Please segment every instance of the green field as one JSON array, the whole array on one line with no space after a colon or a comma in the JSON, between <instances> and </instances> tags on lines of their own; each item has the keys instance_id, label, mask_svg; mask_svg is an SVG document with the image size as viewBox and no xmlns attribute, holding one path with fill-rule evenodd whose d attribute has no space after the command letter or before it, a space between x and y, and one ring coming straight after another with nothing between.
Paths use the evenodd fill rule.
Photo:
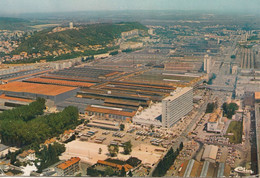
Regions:
<instances>
[{"instance_id":1,"label":"green field","mask_svg":"<svg viewBox=\"0 0 260 178\"><path fill-rule=\"evenodd\" d=\"M226 133L226 137L229 138L230 143L232 143L237 144L242 142L243 125L242 121L232 121L230 124ZM233 135L228 135L228 133L233 133Z\"/></svg>"}]
</instances>

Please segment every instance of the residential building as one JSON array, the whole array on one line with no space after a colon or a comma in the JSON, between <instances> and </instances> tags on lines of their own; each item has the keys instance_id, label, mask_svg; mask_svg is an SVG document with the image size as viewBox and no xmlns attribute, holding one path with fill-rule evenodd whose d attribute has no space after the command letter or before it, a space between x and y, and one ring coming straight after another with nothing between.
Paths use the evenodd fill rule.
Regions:
<instances>
[{"instance_id":1,"label":"residential building","mask_svg":"<svg viewBox=\"0 0 260 178\"><path fill-rule=\"evenodd\" d=\"M207 131L210 132L220 133L221 131L220 127L219 126L221 125L219 125L221 122L222 116L223 114L221 109L217 109L215 112L210 114L210 117L207 124Z\"/></svg>"},{"instance_id":2,"label":"residential building","mask_svg":"<svg viewBox=\"0 0 260 178\"><path fill-rule=\"evenodd\" d=\"M34 150L26 150L24 151L20 154L17 156L17 159L21 162L30 161L34 161L36 159L35 152Z\"/></svg>"},{"instance_id":3,"label":"residential building","mask_svg":"<svg viewBox=\"0 0 260 178\"><path fill-rule=\"evenodd\" d=\"M70 159L56 166L55 169L57 173L58 176L69 176L69 175L71 176L75 174L75 173L79 171L80 158L78 157L71 157Z\"/></svg>"},{"instance_id":4,"label":"residential building","mask_svg":"<svg viewBox=\"0 0 260 178\"><path fill-rule=\"evenodd\" d=\"M218 146L210 145L206 145L205 148L202 158L203 160L211 162L215 163L214 162L216 161L218 149Z\"/></svg>"},{"instance_id":5,"label":"residential building","mask_svg":"<svg viewBox=\"0 0 260 178\"><path fill-rule=\"evenodd\" d=\"M106 167L110 167L114 169L114 170L118 172L122 170L123 166L125 170L127 172L132 169L134 168L130 165L129 164L125 164L123 165L115 163L104 160L98 160L97 163L97 165Z\"/></svg>"},{"instance_id":6,"label":"residential building","mask_svg":"<svg viewBox=\"0 0 260 178\"><path fill-rule=\"evenodd\" d=\"M185 87L183 88L177 88L173 93L172 91L171 95L162 100L162 126L166 128L170 128L171 127L179 120L187 114L193 109L193 88L191 87Z\"/></svg>"}]
</instances>

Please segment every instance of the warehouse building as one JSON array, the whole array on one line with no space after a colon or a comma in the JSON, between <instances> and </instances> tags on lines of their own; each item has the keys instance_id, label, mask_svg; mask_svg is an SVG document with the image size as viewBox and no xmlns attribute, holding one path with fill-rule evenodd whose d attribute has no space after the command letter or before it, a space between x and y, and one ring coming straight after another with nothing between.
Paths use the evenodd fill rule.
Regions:
<instances>
[{"instance_id":1,"label":"warehouse building","mask_svg":"<svg viewBox=\"0 0 260 178\"><path fill-rule=\"evenodd\" d=\"M90 116L94 115L100 117L100 118L113 119L124 120L131 121L134 116L136 112L137 111L129 110L125 110L121 108L116 108L103 106L95 105L91 105L86 108L86 114Z\"/></svg>"},{"instance_id":2,"label":"warehouse building","mask_svg":"<svg viewBox=\"0 0 260 178\"><path fill-rule=\"evenodd\" d=\"M193 109L193 88L189 87L185 87L183 88L177 88L173 93L172 91L171 95L162 100L162 126L166 128L170 128L171 127L179 120L187 114Z\"/></svg>"},{"instance_id":3,"label":"warehouse building","mask_svg":"<svg viewBox=\"0 0 260 178\"><path fill-rule=\"evenodd\" d=\"M38 97L53 101L55 104L73 96L77 95L76 94L79 90L79 88L75 87L59 86L55 85L43 84L39 84L23 82L11 82L11 83L0 85L0 95L4 94L7 96L15 97L19 98L35 100Z\"/></svg>"}]
</instances>

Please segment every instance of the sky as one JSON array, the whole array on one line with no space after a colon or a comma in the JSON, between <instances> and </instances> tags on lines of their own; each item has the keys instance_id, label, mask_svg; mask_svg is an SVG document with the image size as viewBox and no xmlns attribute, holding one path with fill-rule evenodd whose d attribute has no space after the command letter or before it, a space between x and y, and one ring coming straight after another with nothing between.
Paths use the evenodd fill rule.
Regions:
<instances>
[{"instance_id":1,"label":"sky","mask_svg":"<svg viewBox=\"0 0 260 178\"><path fill-rule=\"evenodd\" d=\"M86 11L113 10L209 10L209 11L213 10L228 11L258 12L260 8L260 0L0 0L0 14L20 14L24 13L47 12L63 12Z\"/></svg>"}]
</instances>

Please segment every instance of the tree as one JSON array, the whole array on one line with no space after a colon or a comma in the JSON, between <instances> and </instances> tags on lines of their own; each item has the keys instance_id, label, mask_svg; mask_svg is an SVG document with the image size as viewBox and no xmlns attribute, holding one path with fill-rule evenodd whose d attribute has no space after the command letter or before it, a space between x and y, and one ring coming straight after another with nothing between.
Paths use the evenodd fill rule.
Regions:
<instances>
[{"instance_id":1,"label":"tree","mask_svg":"<svg viewBox=\"0 0 260 178\"><path fill-rule=\"evenodd\" d=\"M215 108L215 104L213 103L209 103L207 104L206 113L212 113L213 112Z\"/></svg>"},{"instance_id":2,"label":"tree","mask_svg":"<svg viewBox=\"0 0 260 178\"><path fill-rule=\"evenodd\" d=\"M66 130L75 128L75 126L81 121L78 121L78 108L70 106L65 108L62 112L49 114L49 115L40 116L44 108L44 104L45 100L38 99L37 101L32 103L28 106L24 106L18 107L12 110L5 111L0 114L0 138L3 144L11 146L17 146L19 147L32 145L34 147L42 143L47 139L58 135L62 133Z\"/></svg>"},{"instance_id":3,"label":"tree","mask_svg":"<svg viewBox=\"0 0 260 178\"><path fill-rule=\"evenodd\" d=\"M128 174L129 177L132 177L133 175L132 171L130 170Z\"/></svg>"},{"instance_id":4,"label":"tree","mask_svg":"<svg viewBox=\"0 0 260 178\"><path fill-rule=\"evenodd\" d=\"M35 164L38 170L36 171L40 173L44 169L59 161L59 157L64 151L65 153L65 148L64 144L60 144L56 142L53 145L49 144L47 148L47 146L44 146L42 150L40 152L36 152L37 156L40 159L36 161Z\"/></svg>"},{"instance_id":5,"label":"tree","mask_svg":"<svg viewBox=\"0 0 260 178\"><path fill-rule=\"evenodd\" d=\"M110 177L114 175L115 175L115 170L114 172L113 168L109 167L107 167L104 172L104 176L108 176Z\"/></svg>"},{"instance_id":6,"label":"tree","mask_svg":"<svg viewBox=\"0 0 260 178\"><path fill-rule=\"evenodd\" d=\"M112 157L116 156L118 154L119 150L119 146L117 145L108 145L108 151Z\"/></svg>"},{"instance_id":7,"label":"tree","mask_svg":"<svg viewBox=\"0 0 260 178\"><path fill-rule=\"evenodd\" d=\"M236 103L232 103L228 104L226 102L222 105L223 113L227 118L231 119L233 115L234 115L236 110L239 108L237 104Z\"/></svg>"},{"instance_id":8,"label":"tree","mask_svg":"<svg viewBox=\"0 0 260 178\"><path fill-rule=\"evenodd\" d=\"M85 120L84 122L84 126L86 126L90 121L89 120Z\"/></svg>"},{"instance_id":9,"label":"tree","mask_svg":"<svg viewBox=\"0 0 260 178\"><path fill-rule=\"evenodd\" d=\"M102 148L99 148L99 154L103 153L102 152Z\"/></svg>"},{"instance_id":10,"label":"tree","mask_svg":"<svg viewBox=\"0 0 260 178\"><path fill-rule=\"evenodd\" d=\"M126 177L126 173L125 168L126 167L122 166L122 169L120 173L120 177Z\"/></svg>"},{"instance_id":11,"label":"tree","mask_svg":"<svg viewBox=\"0 0 260 178\"><path fill-rule=\"evenodd\" d=\"M96 177L100 176L100 174L97 170L92 167L88 167L87 170L87 175L94 177Z\"/></svg>"},{"instance_id":12,"label":"tree","mask_svg":"<svg viewBox=\"0 0 260 178\"><path fill-rule=\"evenodd\" d=\"M125 143L123 149L124 147L124 154L126 154L126 155L131 153L132 151L132 146L131 141L129 141Z\"/></svg>"},{"instance_id":13,"label":"tree","mask_svg":"<svg viewBox=\"0 0 260 178\"><path fill-rule=\"evenodd\" d=\"M174 162L179 153L179 150L173 151L173 150L171 147L169 150L164 157L164 158L161 159L158 164L155 168L152 174L153 177L160 177L165 175L168 170Z\"/></svg>"},{"instance_id":14,"label":"tree","mask_svg":"<svg viewBox=\"0 0 260 178\"><path fill-rule=\"evenodd\" d=\"M125 125L124 124L120 124L120 129L122 132L125 128Z\"/></svg>"},{"instance_id":15,"label":"tree","mask_svg":"<svg viewBox=\"0 0 260 178\"><path fill-rule=\"evenodd\" d=\"M223 112L223 114L226 115L227 113L228 108L227 110L227 108L228 106L226 102L225 103L224 102L222 106Z\"/></svg>"},{"instance_id":16,"label":"tree","mask_svg":"<svg viewBox=\"0 0 260 178\"><path fill-rule=\"evenodd\" d=\"M179 148L180 152L182 150L184 146L183 143L184 142L181 142Z\"/></svg>"}]
</instances>

